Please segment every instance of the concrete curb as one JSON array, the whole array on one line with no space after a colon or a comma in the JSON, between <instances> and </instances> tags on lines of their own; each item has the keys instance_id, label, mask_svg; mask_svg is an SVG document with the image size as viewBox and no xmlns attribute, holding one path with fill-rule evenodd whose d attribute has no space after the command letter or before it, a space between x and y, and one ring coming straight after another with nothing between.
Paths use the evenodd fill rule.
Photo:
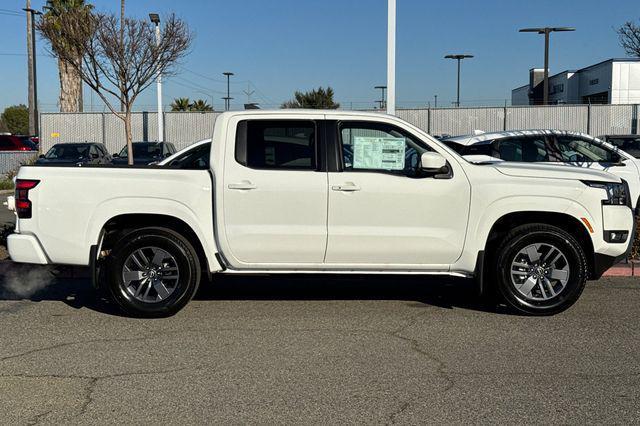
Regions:
<instances>
[{"instance_id":1,"label":"concrete curb","mask_svg":"<svg viewBox=\"0 0 640 426\"><path fill-rule=\"evenodd\" d=\"M640 276L640 262L633 260L628 262L622 262L612 267L605 272L603 276L617 277L624 276Z\"/></svg>"}]
</instances>

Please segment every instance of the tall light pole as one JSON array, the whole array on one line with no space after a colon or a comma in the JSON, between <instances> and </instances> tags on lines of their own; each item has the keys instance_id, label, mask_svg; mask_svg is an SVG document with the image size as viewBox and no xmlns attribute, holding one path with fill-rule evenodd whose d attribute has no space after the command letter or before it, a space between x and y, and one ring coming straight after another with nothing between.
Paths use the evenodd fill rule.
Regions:
<instances>
[{"instance_id":1,"label":"tall light pole","mask_svg":"<svg viewBox=\"0 0 640 426\"><path fill-rule=\"evenodd\" d=\"M26 6L23 10L27 12L27 42L28 64L28 98L29 120L29 130L30 136L39 136L39 123L37 99L37 85L36 60L35 15L42 14L30 7L30 0L27 0Z\"/></svg>"},{"instance_id":2,"label":"tall light pole","mask_svg":"<svg viewBox=\"0 0 640 426\"><path fill-rule=\"evenodd\" d=\"M223 98L225 101L225 111L228 111L230 108L230 100L234 99L230 96L230 76L232 76L235 74L232 72L223 72L223 75L227 77L227 96Z\"/></svg>"},{"instance_id":3,"label":"tall light pole","mask_svg":"<svg viewBox=\"0 0 640 426\"><path fill-rule=\"evenodd\" d=\"M519 30L519 32L534 32L540 34L544 34L545 38L544 69L543 97L543 105L548 105L549 83L548 73L549 69L549 50L550 32L564 32L575 31L575 28L567 27L542 27L540 28L524 28Z\"/></svg>"},{"instance_id":4,"label":"tall light pole","mask_svg":"<svg viewBox=\"0 0 640 426\"><path fill-rule=\"evenodd\" d=\"M453 59L457 60L457 97L456 106L460 108L460 81L461 61L464 59L471 58L475 57L473 55L465 54L451 54L445 56L445 59Z\"/></svg>"},{"instance_id":5,"label":"tall light pole","mask_svg":"<svg viewBox=\"0 0 640 426\"><path fill-rule=\"evenodd\" d=\"M374 87L376 89L380 89L381 91L381 99L378 101L380 109L386 108L385 107L385 91L387 88L388 87L383 85L379 85Z\"/></svg>"},{"instance_id":6,"label":"tall light pole","mask_svg":"<svg viewBox=\"0 0 640 426\"><path fill-rule=\"evenodd\" d=\"M157 111L158 132L158 141L163 143L164 139L164 121L162 103L162 79L161 74L162 73L158 72L157 79L157 106L158 112ZM156 46L160 47L159 46L161 41L160 28L160 19L158 13L150 13L149 17L151 21L155 26Z\"/></svg>"},{"instance_id":7,"label":"tall light pole","mask_svg":"<svg viewBox=\"0 0 640 426\"><path fill-rule=\"evenodd\" d=\"M396 20L396 0L388 0L388 14L387 63L387 99L386 106L387 114L395 115L396 106L395 69Z\"/></svg>"}]
</instances>

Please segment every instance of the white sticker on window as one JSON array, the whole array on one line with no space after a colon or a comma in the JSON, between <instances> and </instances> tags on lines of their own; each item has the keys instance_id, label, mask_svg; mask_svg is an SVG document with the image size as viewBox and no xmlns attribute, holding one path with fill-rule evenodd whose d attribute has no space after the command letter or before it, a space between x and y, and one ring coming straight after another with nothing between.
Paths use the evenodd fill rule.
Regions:
<instances>
[{"instance_id":1,"label":"white sticker on window","mask_svg":"<svg viewBox=\"0 0 640 426\"><path fill-rule=\"evenodd\" d=\"M353 142L353 169L403 170L405 165L405 155L406 143L405 138L375 137L365 137L355 136Z\"/></svg>"}]
</instances>

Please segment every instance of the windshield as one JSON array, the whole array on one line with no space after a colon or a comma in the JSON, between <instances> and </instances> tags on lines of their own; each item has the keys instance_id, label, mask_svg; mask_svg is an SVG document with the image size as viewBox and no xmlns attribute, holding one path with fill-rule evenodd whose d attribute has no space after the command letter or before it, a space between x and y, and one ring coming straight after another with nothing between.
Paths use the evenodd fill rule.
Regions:
<instances>
[{"instance_id":1,"label":"windshield","mask_svg":"<svg viewBox=\"0 0 640 426\"><path fill-rule=\"evenodd\" d=\"M45 156L46 159L58 159L73 160L88 157L90 145L56 145L47 152Z\"/></svg>"},{"instance_id":2,"label":"windshield","mask_svg":"<svg viewBox=\"0 0 640 426\"><path fill-rule=\"evenodd\" d=\"M133 157L154 157L162 155L162 145L155 143L133 143ZM120 157L127 157L127 148L126 146L122 148L119 154Z\"/></svg>"},{"instance_id":3,"label":"windshield","mask_svg":"<svg viewBox=\"0 0 640 426\"><path fill-rule=\"evenodd\" d=\"M209 169L209 160L211 147L211 143L207 143L189 150L166 164L166 166L184 169Z\"/></svg>"}]
</instances>

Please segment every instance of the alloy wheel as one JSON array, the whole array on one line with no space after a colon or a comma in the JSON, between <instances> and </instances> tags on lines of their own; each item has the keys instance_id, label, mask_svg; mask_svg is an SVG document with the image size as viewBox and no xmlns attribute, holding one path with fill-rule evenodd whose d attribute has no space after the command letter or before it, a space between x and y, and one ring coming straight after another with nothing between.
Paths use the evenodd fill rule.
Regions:
<instances>
[{"instance_id":1,"label":"alloy wheel","mask_svg":"<svg viewBox=\"0 0 640 426\"><path fill-rule=\"evenodd\" d=\"M545 243L535 243L525 247L516 254L512 262L510 273L512 283L519 294L529 301L546 301L559 295L565 288L568 282L570 274L570 268L566 257L562 251L553 245Z\"/></svg>"},{"instance_id":2,"label":"alloy wheel","mask_svg":"<svg viewBox=\"0 0 640 426\"><path fill-rule=\"evenodd\" d=\"M144 247L138 249L131 253L123 264L122 273L123 282L127 293L134 298L139 301L147 303L154 303L162 301L169 297L177 288L180 275L178 264L174 256L173 256L165 250L157 247Z\"/></svg>"}]
</instances>

